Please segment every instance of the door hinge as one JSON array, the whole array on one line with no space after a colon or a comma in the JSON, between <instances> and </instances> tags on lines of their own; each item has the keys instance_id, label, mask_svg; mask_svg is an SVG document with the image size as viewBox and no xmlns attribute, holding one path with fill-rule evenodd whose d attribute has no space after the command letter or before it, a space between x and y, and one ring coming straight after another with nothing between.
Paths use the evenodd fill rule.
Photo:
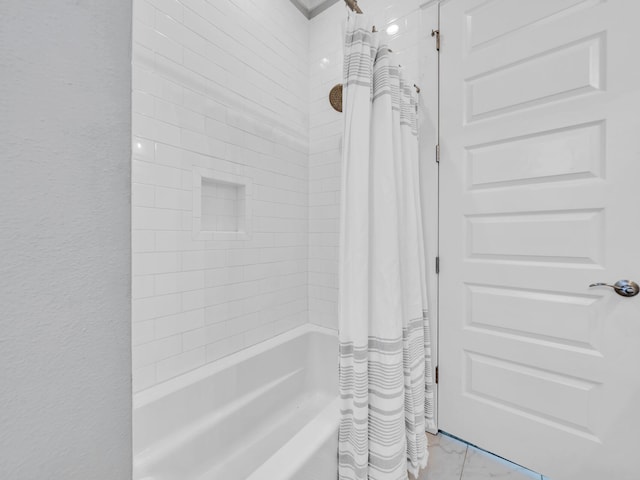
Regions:
<instances>
[{"instance_id":1,"label":"door hinge","mask_svg":"<svg viewBox=\"0 0 640 480\"><path fill-rule=\"evenodd\" d=\"M435 151L436 161L438 163L440 163L440 146L438 143L435 147Z\"/></svg>"},{"instance_id":2,"label":"door hinge","mask_svg":"<svg viewBox=\"0 0 640 480\"><path fill-rule=\"evenodd\" d=\"M435 37L436 41L436 50L439 51L440 51L440 33L439 29L433 29L430 36Z\"/></svg>"},{"instance_id":3,"label":"door hinge","mask_svg":"<svg viewBox=\"0 0 640 480\"><path fill-rule=\"evenodd\" d=\"M436 274L439 274L440 272L440 260L439 256L435 258L435 268Z\"/></svg>"},{"instance_id":4,"label":"door hinge","mask_svg":"<svg viewBox=\"0 0 640 480\"><path fill-rule=\"evenodd\" d=\"M438 384L439 382L439 368L437 365L435 368L435 383Z\"/></svg>"}]
</instances>

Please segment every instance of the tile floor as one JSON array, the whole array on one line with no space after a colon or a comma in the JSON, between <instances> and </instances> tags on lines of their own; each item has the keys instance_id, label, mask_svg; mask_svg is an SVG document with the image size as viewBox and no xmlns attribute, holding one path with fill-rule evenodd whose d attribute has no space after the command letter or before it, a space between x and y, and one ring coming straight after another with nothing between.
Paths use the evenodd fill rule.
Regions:
<instances>
[{"instance_id":1,"label":"tile floor","mask_svg":"<svg viewBox=\"0 0 640 480\"><path fill-rule=\"evenodd\" d=\"M514 480L550 480L545 477L535 473L452 438L441 434L436 436L428 434L429 448L430 454L428 468L415 480L493 480L497 479Z\"/></svg>"}]
</instances>

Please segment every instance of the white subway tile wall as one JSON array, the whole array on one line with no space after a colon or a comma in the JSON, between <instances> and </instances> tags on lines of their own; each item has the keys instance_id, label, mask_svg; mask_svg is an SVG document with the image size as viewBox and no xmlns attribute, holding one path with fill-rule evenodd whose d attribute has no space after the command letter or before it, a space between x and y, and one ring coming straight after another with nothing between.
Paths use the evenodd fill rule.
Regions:
<instances>
[{"instance_id":1,"label":"white subway tile wall","mask_svg":"<svg viewBox=\"0 0 640 480\"><path fill-rule=\"evenodd\" d=\"M134 391L142 390L309 321L337 329L337 292L342 116L329 106L328 91L342 79L342 27L347 14L341 1L308 22L288 0L189 0L134 0L133 103L133 335ZM235 240L194 234L194 195L202 186L194 184L194 171L209 171L213 178L243 178L251 181L251 233ZM408 78L418 78L421 0L368 0L362 7L394 51ZM386 28L398 24L398 32L388 36Z\"/></svg>"},{"instance_id":2,"label":"white subway tile wall","mask_svg":"<svg viewBox=\"0 0 640 480\"><path fill-rule=\"evenodd\" d=\"M308 321L309 83L309 23L288 0L257 1L253 0L134 0L133 91L133 370L134 391L141 390L273 336ZM211 178L242 178L251 183L251 229L244 238L198 237L194 232L194 192L202 187L194 184L194 170L212 172ZM237 218L222 219L221 230L239 230ZM219 206L221 210L238 208L231 201ZM237 196L243 188L225 193Z\"/></svg>"},{"instance_id":3,"label":"white subway tile wall","mask_svg":"<svg viewBox=\"0 0 640 480\"><path fill-rule=\"evenodd\" d=\"M342 115L334 110L328 102L328 93L335 84L341 83L343 64L343 50L342 46L343 26L347 14L343 2L339 2L310 21L310 79L309 84L310 100L309 161L309 319L313 323L337 329L339 225L340 208ZM424 0L366 0L359 4L380 33L383 39L392 49L407 78L419 82L419 52L420 36L425 34L420 27L420 7ZM387 29L396 24L398 29L393 28Z\"/></svg>"}]
</instances>

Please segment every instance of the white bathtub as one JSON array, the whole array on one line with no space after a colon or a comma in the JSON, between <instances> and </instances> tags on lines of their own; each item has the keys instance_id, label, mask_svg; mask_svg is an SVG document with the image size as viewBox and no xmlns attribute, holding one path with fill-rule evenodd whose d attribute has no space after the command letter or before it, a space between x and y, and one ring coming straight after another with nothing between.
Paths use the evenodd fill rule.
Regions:
<instances>
[{"instance_id":1,"label":"white bathtub","mask_svg":"<svg viewBox=\"0 0 640 480\"><path fill-rule=\"evenodd\" d=\"M334 331L310 325L306 325L134 395L133 406L134 480L335 480L337 476L337 433L339 418L337 378L337 340Z\"/></svg>"}]
</instances>

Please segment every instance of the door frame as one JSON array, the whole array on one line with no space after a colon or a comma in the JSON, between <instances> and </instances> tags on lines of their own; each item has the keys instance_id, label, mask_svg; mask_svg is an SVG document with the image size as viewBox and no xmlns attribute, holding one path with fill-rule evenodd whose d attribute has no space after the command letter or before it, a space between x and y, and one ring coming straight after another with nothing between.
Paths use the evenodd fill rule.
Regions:
<instances>
[{"instance_id":1,"label":"door frame","mask_svg":"<svg viewBox=\"0 0 640 480\"><path fill-rule=\"evenodd\" d=\"M439 92L439 53L436 47L435 37L431 35L432 30L439 30L439 15L441 0L428 0L420 3L420 36L418 44L419 50L419 84L422 88L418 98L418 103L420 163L420 175L422 210L425 247L425 268L428 291L429 312L431 323L431 342L433 365L433 378L437 380L438 353L439 349L438 335L439 327L439 279L436 270L436 259L439 255L439 243L440 239L439 226L439 160L436 156L439 134L440 103ZM438 385L434 382L434 410L435 430L428 432L434 434L438 433Z\"/></svg>"}]
</instances>

